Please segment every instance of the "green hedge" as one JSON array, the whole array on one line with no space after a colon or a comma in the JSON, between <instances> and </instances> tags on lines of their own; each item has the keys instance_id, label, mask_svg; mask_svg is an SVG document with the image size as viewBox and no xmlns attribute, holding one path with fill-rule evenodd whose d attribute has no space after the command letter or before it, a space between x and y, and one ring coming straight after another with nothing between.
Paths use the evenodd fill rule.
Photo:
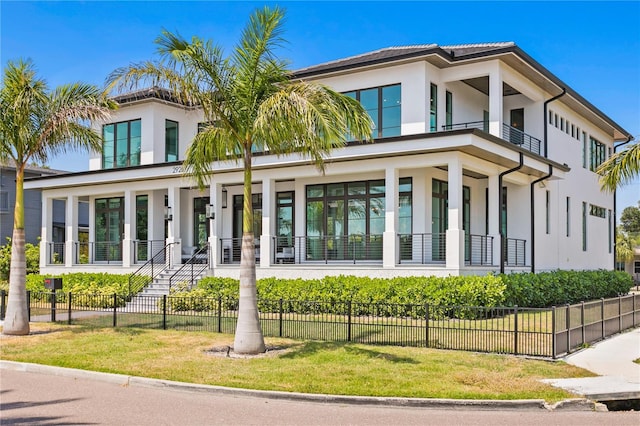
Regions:
<instances>
[{"instance_id":1,"label":"green hedge","mask_svg":"<svg viewBox=\"0 0 640 426\"><path fill-rule=\"evenodd\" d=\"M553 272L514 274L500 276L507 287L504 296L504 305L511 306L516 305L526 307L548 307L556 305L571 304L595 299L616 297L627 294L633 285L632 277L625 272L600 270L588 271L563 271L559 270Z\"/></svg>"}]
</instances>

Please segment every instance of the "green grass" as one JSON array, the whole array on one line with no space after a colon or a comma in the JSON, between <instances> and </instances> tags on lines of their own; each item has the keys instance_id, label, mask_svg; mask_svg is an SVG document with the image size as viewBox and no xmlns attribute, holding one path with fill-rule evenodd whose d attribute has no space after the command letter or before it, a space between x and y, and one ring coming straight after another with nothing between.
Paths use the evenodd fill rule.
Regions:
<instances>
[{"instance_id":1,"label":"green grass","mask_svg":"<svg viewBox=\"0 0 640 426\"><path fill-rule=\"evenodd\" d=\"M570 397L570 393L539 382L543 378L588 377L591 373L564 363L505 356L441 350L342 343L313 342L274 338L267 339L267 345L289 348L285 354L249 359L220 358L206 353L212 347L233 344L233 336L228 334L153 330L137 328L101 328L44 324L32 324L32 335L22 337L0 336L0 346L2 359L213 385L284 391L352 395L471 399L520 399L539 398L551 402Z\"/></svg>"}]
</instances>

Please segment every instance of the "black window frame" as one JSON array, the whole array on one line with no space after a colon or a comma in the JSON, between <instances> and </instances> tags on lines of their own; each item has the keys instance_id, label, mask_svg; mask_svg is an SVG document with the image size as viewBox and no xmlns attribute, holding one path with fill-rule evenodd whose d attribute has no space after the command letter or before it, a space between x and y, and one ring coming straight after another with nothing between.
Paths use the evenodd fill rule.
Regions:
<instances>
[{"instance_id":1,"label":"black window frame","mask_svg":"<svg viewBox=\"0 0 640 426\"><path fill-rule=\"evenodd\" d=\"M102 137L103 139L101 159L102 169L114 169L141 165L142 141L142 118L137 118L135 119L127 120L104 124L102 127ZM121 166L117 165L117 146L118 134L117 129L119 124L127 123L127 143L126 164ZM135 122L140 122L140 151L137 155L137 163L134 164L131 160L132 159L131 146L131 124ZM105 129L110 126L113 126L113 142L112 165L107 168L105 161L106 160L105 153Z\"/></svg>"},{"instance_id":2,"label":"black window frame","mask_svg":"<svg viewBox=\"0 0 640 426\"><path fill-rule=\"evenodd\" d=\"M165 162L170 162L179 161L179 122L174 120L165 119ZM168 126L170 123L175 124L175 159L170 160L169 157L170 154L169 149L169 139Z\"/></svg>"},{"instance_id":3,"label":"black window frame","mask_svg":"<svg viewBox=\"0 0 640 426\"><path fill-rule=\"evenodd\" d=\"M377 90L378 99L377 110L377 120L378 126L373 131L373 135L374 139L400 136L401 132L402 122L401 118L402 112L402 86L400 82L386 85L370 87L343 92L344 95L351 96L359 102L361 101L361 93L370 90ZM400 102L398 107L400 108L400 126L385 127L384 122L384 109L383 89L397 87L400 89ZM397 136L396 134L383 136L384 131L395 128L397 127L398 131ZM353 140L352 136L348 136L350 140Z\"/></svg>"}]
</instances>

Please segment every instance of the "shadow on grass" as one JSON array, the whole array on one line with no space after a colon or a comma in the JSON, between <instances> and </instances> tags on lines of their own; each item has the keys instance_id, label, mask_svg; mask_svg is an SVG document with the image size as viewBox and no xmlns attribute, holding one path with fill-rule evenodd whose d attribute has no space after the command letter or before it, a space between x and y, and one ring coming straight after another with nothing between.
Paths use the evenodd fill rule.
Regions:
<instances>
[{"instance_id":1,"label":"shadow on grass","mask_svg":"<svg viewBox=\"0 0 640 426\"><path fill-rule=\"evenodd\" d=\"M281 356L282 359L290 359L310 357L320 353L327 353L329 352L343 350L349 354L357 356L366 357L372 359L382 359L394 363L418 364L419 362L412 358L408 357L403 357L380 351L361 348L349 343L319 342L308 342L294 348L289 352Z\"/></svg>"}]
</instances>

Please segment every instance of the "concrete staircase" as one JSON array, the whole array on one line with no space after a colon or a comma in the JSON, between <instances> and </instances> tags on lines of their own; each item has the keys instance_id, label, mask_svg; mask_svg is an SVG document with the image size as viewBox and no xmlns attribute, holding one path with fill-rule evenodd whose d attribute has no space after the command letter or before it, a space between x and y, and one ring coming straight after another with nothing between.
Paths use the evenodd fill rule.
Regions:
<instances>
[{"instance_id":1,"label":"concrete staircase","mask_svg":"<svg viewBox=\"0 0 640 426\"><path fill-rule=\"evenodd\" d=\"M127 312L138 312L142 310L146 311L145 304L146 306L153 297L154 302L156 298L160 298L164 295L169 295L170 283L170 279L183 265L178 264L166 269L155 277L152 282L148 285L137 295L132 297L132 298L127 304L125 310ZM198 281L207 275L208 269L204 269L200 273L196 273L194 277L194 287ZM174 280L173 287L177 284ZM155 307L155 303L151 304ZM181 281L179 278L177 282Z\"/></svg>"}]
</instances>

